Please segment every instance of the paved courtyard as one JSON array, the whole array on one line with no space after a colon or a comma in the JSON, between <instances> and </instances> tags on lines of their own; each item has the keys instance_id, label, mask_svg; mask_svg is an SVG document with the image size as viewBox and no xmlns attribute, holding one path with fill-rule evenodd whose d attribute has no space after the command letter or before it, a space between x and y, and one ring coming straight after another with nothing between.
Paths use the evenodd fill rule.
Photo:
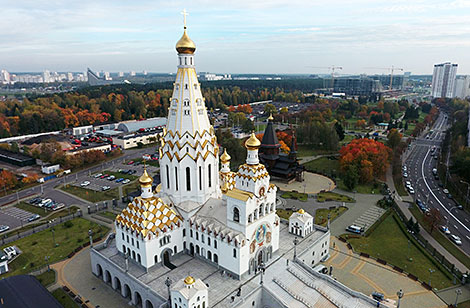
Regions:
<instances>
[{"instance_id":1,"label":"paved courtyard","mask_svg":"<svg viewBox=\"0 0 470 308\"><path fill-rule=\"evenodd\" d=\"M329 178L322 175L309 172L304 172L304 182L299 182L295 181L289 184L280 181L272 180L271 178L271 183L276 185L280 189L284 191L290 191L295 190L299 192L304 192L308 194L315 194L323 190L328 191L333 190L336 186L333 180Z\"/></svg>"},{"instance_id":2,"label":"paved courtyard","mask_svg":"<svg viewBox=\"0 0 470 308\"><path fill-rule=\"evenodd\" d=\"M386 298L396 301L397 297L396 293L399 289L403 290L405 295L402 299L400 307L407 308L425 307L428 308L447 307L445 304L437 295L421 286L419 283L410 279L404 274L396 272L390 267L381 264L371 259L360 257L347 248L346 244L333 237L331 243L335 245L329 248L331 257L323 264L326 266L333 266L332 276L347 286L368 295L375 291L379 292L384 294Z\"/></svg>"}]
</instances>

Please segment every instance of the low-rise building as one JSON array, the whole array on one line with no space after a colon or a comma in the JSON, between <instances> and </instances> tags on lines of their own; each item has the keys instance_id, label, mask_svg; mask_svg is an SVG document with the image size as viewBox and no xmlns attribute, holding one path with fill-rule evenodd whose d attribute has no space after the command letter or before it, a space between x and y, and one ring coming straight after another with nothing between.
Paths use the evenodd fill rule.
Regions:
<instances>
[{"instance_id":1,"label":"low-rise building","mask_svg":"<svg viewBox=\"0 0 470 308\"><path fill-rule=\"evenodd\" d=\"M67 151L66 154L69 155L75 155L81 153L98 150L103 152L106 153L110 151L111 151L111 144L94 144L92 145L79 147L72 150Z\"/></svg>"},{"instance_id":2,"label":"low-rise building","mask_svg":"<svg viewBox=\"0 0 470 308\"><path fill-rule=\"evenodd\" d=\"M154 131L152 132L136 133L124 134L117 136L113 136L113 144L117 145L122 149L127 149L136 147L140 144L145 145L157 142L161 136L161 132Z\"/></svg>"},{"instance_id":3,"label":"low-rise building","mask_svg":"<svg viewBox=\"0 0 470 308\"><path fill-rule=\"evenodd\" d=\"M297 235L301 237L305 237L314 231L314 226L313 217L302 209L298 211L293 213L289 218L289 232L295 235Z\"/></svg>"},{"instance_id":4,"label":"low-rise building","mask_svg":"<svg viewBox=\"0 0 470 308\"><path fill-rule=\"evenodd\" d=\"M79 136L87 134L93 132L93 126L91 125L87 125L89 126L74 127L72 130L73 137L74 136Z\"/></svg>"},{"instance_id":5,"label":"low-rise building","mask_svg":"<svg viewBox=\"0 0 470 308\"><path fill-rule=\"evenodd\" d=\"M49 164L48 164L41 166L41 169L42 173L47 174L52 174L56 172L60 169L60 165L58 164L53 165Z\"/></svg>"},{"instance_id":6,"label":"low-rise building","mask_svg":"<svg viewBox=\"0 0 470 308\"><path fill-rule=\"evenodd\" d=\"M4 252L0 250L0 274L1 274L5 273L9 271L8 266L8 257Z\"/></svg>"},{"instance_id":7,"label":"low-rise building","mask_svg":"<svg viewBox=\"0 0 470 308\"><path fill-rule=\"evenodd\" d=\"M195 279L191 276L187 276L184 280L178 280L172 288L171 291L171 299L172 307L176 307L180 308L187 307L196 307L205 308L209 307L208 304L208 288L201 279Z\"/></svg>"}]
</instances>

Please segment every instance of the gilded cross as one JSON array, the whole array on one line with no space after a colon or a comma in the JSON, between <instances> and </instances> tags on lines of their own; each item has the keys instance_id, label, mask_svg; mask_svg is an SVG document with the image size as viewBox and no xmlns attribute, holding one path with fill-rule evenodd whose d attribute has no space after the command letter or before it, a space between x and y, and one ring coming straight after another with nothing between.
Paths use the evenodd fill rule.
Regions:
<instances>
[{"instance_id":1,"label":"gilded cross","mask_svg":"<svg viewBox=\"0 0 470 308\"><path fill-rule=\"evenodd\" d=\"M184 28L186 28L186 16L190 14L185 10L187 9L182 9L184 10L180 13L184 16Z\"/></svg>"}]
</instances>

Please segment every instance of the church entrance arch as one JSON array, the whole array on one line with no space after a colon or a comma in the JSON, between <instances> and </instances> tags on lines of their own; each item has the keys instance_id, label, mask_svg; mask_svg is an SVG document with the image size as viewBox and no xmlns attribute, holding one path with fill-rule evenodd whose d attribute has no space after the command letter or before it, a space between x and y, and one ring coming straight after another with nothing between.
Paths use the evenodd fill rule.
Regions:
<instances>
[{"instance_id":1,"label":"church entrance arch","mask_svg":"<svg viewBox=\"0 0 470 308\"><path fill-rule=\"evenodd\" d=\"M140 308L141 306L142 308L143 301L142 303L142 298L139 292L135 291L137 292L134 292L134 304L135 306Z\"/></svg>"},{"instance_id":2,"label":"church entrance arch","mask_svg":"<svg viewBox=\"0 0 470 308\"><path fill-rule=\"evenodd\" d=\"M114 289L120 293L122 293L121 287L121 283L119 278L118 277L114 277Z\"/></svg>"},{"instance_id":3,"label":"church entrance arch","mask_svg":"<svg viewBox=\"0 0 470 308\"><path fill-rule=\"evenodd\" d=\"M100 264L97 264L96 269L97 267L97 276L102 279L103 273L103 272L102 268Z\"/></svg>"},{"instance_id":4,"label":"church entrance arch","mask_svg":"<svg viewBox=\"0 0 470 308\"><path fill-rule=\"evenodd\" d=\"M151 301L150 300L146 300L145 304L145 308L154 308L154 307Z\"/></svg>"},{"instance_id":5,"label":"church entrance arch","mask_svg":"<svg viewBox=\"0 0 470 308\"><path fill-rule=\"evenodd\" d=\"M131 297L131 291L128 285L126 284L125 284L122 291L122 296L125 298L130 299Z\"/></svg>"},{"instance_id":6,"label":"church entrance arch","mask_svg":"<svg viewBox=\"0 0 470 308\"><path fill-rule=\"evenodd\" d=\"M171 269L171 270L177 267L171 263L172 250L168 248L162 252L162 254L161 258L163 262L163 265Z\"/></svg>"}]
</instances>

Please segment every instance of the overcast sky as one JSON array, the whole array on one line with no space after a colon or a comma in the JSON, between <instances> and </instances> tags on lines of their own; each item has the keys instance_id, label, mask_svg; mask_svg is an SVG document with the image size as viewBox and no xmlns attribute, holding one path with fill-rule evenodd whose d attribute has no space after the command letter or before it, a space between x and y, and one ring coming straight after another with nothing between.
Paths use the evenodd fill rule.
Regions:
<instances>
[{"instance_id":1,"label":"overcast sky","mask_svg":"<svg viewBox=\"0 0 470 308\"><path fill-rule=\"evenodd\" d=\"M470 0L447 1L443 0L236 0L200 0L182 1L138 0L134 1L110 0L7 0L0 0L0 67L12 71L41 71L45 69L57 71L84 71L88 66L96 71L125 71L174 72L176 68L175 44L182 34L182 8L188 10L188 33L196 44L196 70L224 73L329 73L325 67L333 65L344 67L342 73L388 73L384 68L394 65L416 74L432 74L433 63L451 61L459 64L458 74L470 74Z\"/></svg>"}]
</instances>

